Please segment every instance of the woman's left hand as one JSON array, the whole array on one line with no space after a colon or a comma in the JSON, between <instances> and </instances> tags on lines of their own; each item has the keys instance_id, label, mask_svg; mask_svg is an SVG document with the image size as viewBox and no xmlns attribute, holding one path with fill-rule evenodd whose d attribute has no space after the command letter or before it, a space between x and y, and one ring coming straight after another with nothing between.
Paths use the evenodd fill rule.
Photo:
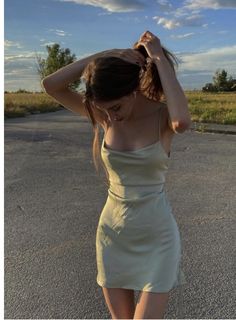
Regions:
<instances>
[{"instance_id":1,"label":"woman's left hand","mask_svg":"<svg viewBox=\"0 0 236 320\"><path fill-rule=\"evenodd\" d=\"M164 54L160 41L161 40L149 31L145 31L141 36L136 46L137 48L139 45L143 45L145 48L150 58L155 58L159 56Z\"/></svg>"}]
</instances>

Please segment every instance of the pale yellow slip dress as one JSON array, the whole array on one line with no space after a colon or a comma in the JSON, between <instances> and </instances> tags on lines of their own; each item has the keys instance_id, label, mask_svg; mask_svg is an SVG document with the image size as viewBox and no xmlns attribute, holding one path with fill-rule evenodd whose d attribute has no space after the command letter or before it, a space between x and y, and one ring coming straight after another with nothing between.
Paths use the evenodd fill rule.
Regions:
<instances>
[{"instance_id":1,"label":"pale yellow slip dress","mask_svg":"<svg viewBox=\"0 0 236 320\"><path fill-rule=\"evenodd\" d=\"M160 138L160 123L161 113L160 111L158 128L159 135L156 143L131 151L116 151L107 147L103 138L101 150L101 155L109 174L110 186L106 203L101 213L97 229L96 241L97 282L100 286L111 288L122 288L152 292L167 292L176 287L187 283L184 273L180 266L181 260L181 240L178 226L174 217L170 203L164 189L166 175L170 159L163 147ZM182 299L178 308L182 308ZM180 298L183 298L181 289Z\"/></svg>"}]
</instances>

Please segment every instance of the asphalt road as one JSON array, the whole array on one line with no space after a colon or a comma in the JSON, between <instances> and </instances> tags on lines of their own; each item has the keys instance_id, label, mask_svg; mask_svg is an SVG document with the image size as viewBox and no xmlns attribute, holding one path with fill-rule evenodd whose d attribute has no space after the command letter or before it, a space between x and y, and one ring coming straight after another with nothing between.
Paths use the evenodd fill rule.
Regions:
<instances>
[{"instance_id":1,"label":"asphalt road","mask_svg":"<svg viewBox=\"0 0 236 320\"><path fill-rule=\"evenodd\" d=\"M101 288L96 282L95 237L98 220L107 196L107 190L102 178L97 176L92 160L92 126L86 119L67 110L52 113L31 115L25 118L9 119L5 121L5 285L5 318L18 319L22 318L39 319L99 319L110 318ZM190 130L181 134L175 135L172 145L171 159L165 187L181 234L183 250L182 266L188 282L184 287L184 307L183 318L235 318L235 291L236 285L235 262L236 178L236 136L227 134L201 133ZM177 318L177 290L172 292L165 318Z\"/></svg>"}]
</instances>

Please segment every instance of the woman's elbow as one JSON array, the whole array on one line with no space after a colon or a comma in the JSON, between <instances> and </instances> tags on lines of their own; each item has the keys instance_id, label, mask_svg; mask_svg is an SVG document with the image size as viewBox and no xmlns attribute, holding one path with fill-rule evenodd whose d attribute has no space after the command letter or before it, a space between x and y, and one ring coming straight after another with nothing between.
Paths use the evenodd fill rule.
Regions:
<instances>
[{"instance_id":1,"label":"woman's elbow","mask_svg":"<svg viewBox=\"0 0 236 320\"><path fill-rule=\"evenodd\" d=\"M49 93L51 91L49 82L47 78L48 77L46 77L41 80L41 84L42 88L46 91L45 92Z\"/></svg>"},{"instance_id":2,"label":"woman's elbow","mask_svg":"<svg viewBox=\"0 0 236 320\"><path fill-rule=\"evenodd\" d=\"M174 128L174 131L178 133L182 133L189 129L190 129L192 121L191 123L191 119L190 121L181 121L176 124Z\"/></svg>"}]
</instances>

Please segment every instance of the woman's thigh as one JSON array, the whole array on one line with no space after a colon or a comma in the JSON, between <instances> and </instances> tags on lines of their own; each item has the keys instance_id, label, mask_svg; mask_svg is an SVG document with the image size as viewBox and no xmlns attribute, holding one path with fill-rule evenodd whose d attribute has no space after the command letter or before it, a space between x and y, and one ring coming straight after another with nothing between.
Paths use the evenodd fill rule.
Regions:
<instances>
[{"instance_id":1,"label":"woman's thigh","mask_svg":"<svg viewBox=\"0 0 236 320\"><path fill-rule=\"evenodd\" d=\"M106 303L113 319L133 319L133 317L135 309L135 303L134 290L130 289L118 288L108 288L102 287L102 288Z\"/></svg>"},{"instance_id":2,"label":"woman's thigh","mask_svg":"<svg viewBox=\"0 0 236 320\"><path fill-rule=\"evenodd\" d=\"M163 319L168 305L169 293L169 292L166 293L148 292L141 291L137 302L134 317L134 319Z\"/></svg>"}]
</instances>

